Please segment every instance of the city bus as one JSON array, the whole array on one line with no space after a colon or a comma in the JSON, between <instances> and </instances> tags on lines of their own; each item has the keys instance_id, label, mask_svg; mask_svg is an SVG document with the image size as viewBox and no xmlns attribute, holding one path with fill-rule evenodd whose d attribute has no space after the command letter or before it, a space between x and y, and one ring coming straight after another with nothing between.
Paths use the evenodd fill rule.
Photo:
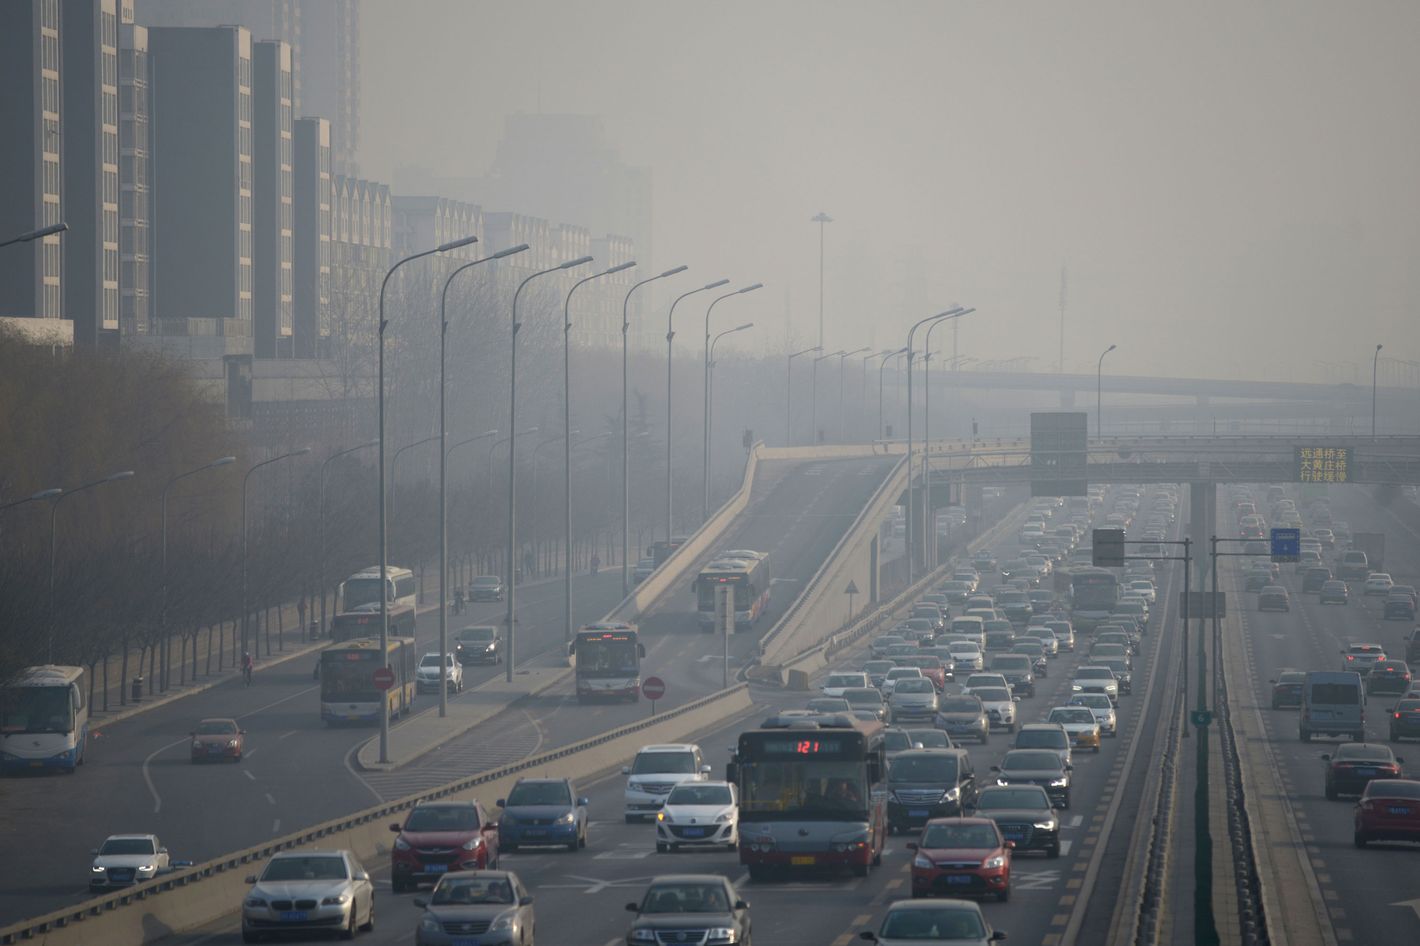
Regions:
<instances>
[{"instance_id":1,"label":"city bus","mask_svg":"<svg viewBox=\"0 0 1420 946\"><path fill-rule=\"evenodd\" d=\"M390 637L383 661L379 641L376 637L350 641L332 646L322 652L320 669L321 691L321 719L329 725L353 722L378 722L381 717L380 706L381 694L374 681L374 672L385 665L395 674L394 684L384 692L392 719L411 711L416 689L415 666L417 660L416 643L413 638Z\"/></svg>"},{"instance_id":2,"label":"city bus","mask_svg":"<svg viewBox=\"0 0 1420 946\"><path fill-rule=\"evenodd\" d=\"M568 649L568 655L575 669L576 689L579 704L598 698L626 699L636 703L640 697L640 661L645 655L644 645L639 640L635 625L617 622L585 625L579 629Z\"/></svg>"},{"instance_id":3,"label":"city bus","mask_svg":"<svg viewBox=\"0 0 1420 946\"><path fill-rule=\"evenodd\" d=\"M1119 600L1118 577L1107 569L1091 566L1072 568L1070 582L1071 620L1076 631L1090 631L1113 612Z\"/></svg>"},{"instance_id":4,"label":"city bus","mask_svg":"<svg viewBox=\"0 0 1420 946\"><path fill-rule=\"evenodd\" d=\"M758 729L741 733L727 770L727 779L737 786L739 797L740 862L754 879L764 879L773 872L804 868L845 867L860 878L881 861L887 828L885 795L880 786L886 775L882 725L845 715L830 715L814 717L771 717Z\"/></svg>"},{"instance_id":5,"label":"city bus","mask_svg":"<svg viewBox=\"0 0 1420 946\"><path fill-rule=\"evenodd\" d=\"M71 774L84 762L89 720L87 672L83 667L43 665L26 668L0 690L0 771L57 770Z\"/></svg>"},{"instance_id":6,"label":"city bus","mask_svg":"<svg viewBox=\"0 0 1420 946\"><path fill-rule=\"evenodd\" d=\"M697 619L701 631L715 630L716 589L728 585L733 588L736 631L751 628L767 610L770 600L770 580L766 557L759 553L753 553L756 557L749 556L716 559L706 564L697 577L694 586L697 597Z\"/></svg>"},{"instance_id":7,"label":"city bus","mask_svg":"<svg viewBox=\"0 0 1420 946\"><path fill-rule=\"evenodd\" d=\"M377 565L354 574L341 585L337 612L332 620L330 635L334 641L347 641L380 634L380 570ZM417 582L411 569L395 566L386 566L386 586L390 635L416 637Z\"/></svg>"}]
</instances>

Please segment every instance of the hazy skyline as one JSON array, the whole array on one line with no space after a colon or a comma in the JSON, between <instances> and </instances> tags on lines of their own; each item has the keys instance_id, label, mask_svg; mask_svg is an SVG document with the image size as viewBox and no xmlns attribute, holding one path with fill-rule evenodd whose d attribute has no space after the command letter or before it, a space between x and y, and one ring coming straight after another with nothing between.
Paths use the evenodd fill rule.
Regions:
<instances>
[{"instance_id":1,"label":"hazy skyline","mask_svg":"<svg viewBox=\"0 0 1420 946\"><path fill-rule=\"evenodd\" d=\"M763 280L768 289L745 298L733 317L757 322L755 346L781 347L791 312L795 344L812 344L818 305L818 210L827 211L827 348L899 347L908 323L957 300L979 308L961 330L962 352L986 360L1032 355L1035 370L1056 362L1060 268L1069 267L1065 368L1092 371L1099 352L1112 342L1111 372L1325 379L1317 360L1367 363L1377 341L1390 357L1420 359L1413 314L1420 280L1412 263L1420 249L1420 131L1411 102L1420 82L1420 3L1202 3L1183 7L1096 2L1001 5L988 3L674 2L539 0L510 5L452 0L365 0L363 174L384 181L409 164L443 175L481 175L491 163L506 113L598 114L625 162L653 169L656 262L691 264L691 279Z\"/></svg>"}]
</instances>

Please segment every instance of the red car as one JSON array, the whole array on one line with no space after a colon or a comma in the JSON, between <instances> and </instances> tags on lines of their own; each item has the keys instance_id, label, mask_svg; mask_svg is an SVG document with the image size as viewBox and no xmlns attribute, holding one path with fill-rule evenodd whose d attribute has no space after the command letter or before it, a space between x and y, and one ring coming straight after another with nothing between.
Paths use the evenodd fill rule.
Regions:
<instances>
[{"instance_id":1,"label":"red car","mask_svg":"<svg viewBox=\"0 0 1420 946\"><path fill-rule=\"evenodd\" d=\"M924 676L930 679L939 692L944 689L946 681L946 671L939 656L928 655L903 658L897 664L901 666L915 666L919 668Z\"/></svg>"},{"instance_id":2,"label":"red car","mask_svg":"<svg viewBox=\"0 0 1420 946\"><path fill-rule=\"evenodd\" d=\"M202 719L191 734L193 740L191 744L191 762L196 763L211 761L225 761L240 762L243 756L245 731L241 729L235 720L226 718Z\"/></svg>"},{"instance_id":3,"label":"red car","mask_svg":"<svg viewBox=\"0 0 1420 946\"><path fill-rule=\"evenodd\" d=\"M441 802L420 804L411 809L404 823L391 825L390 830L397 833L391 856L391 882L393 891L399 893L423 883L436 883L443 874L459 871L493 869L498 865L498 840L497 823L490 818L477 800L470 802Z\"/></svg>"},{"instance_id":4,"label":"red car","mask_svg":"<svg viewBox=\"0 0 1420 946\"><path fill-rule=\"evenodd\" d=\"M977 816L931 819L925 826L918 842L908 844L906 848L916 852L912 864L912 897L930 897L992 896L1001 901L1009 900L1012 853L1013 844L1004 840L995 821Z\"/></svg>"},{"instance_id":5,"label":"red car","mask_svg":"<svg viewBox=\"0 0 1420 946\"><path fill-rule=\"evenodd\" d=\"M1401 841L1420 842L1420 781L1404 779L1387 779L1369 782L1356 806L1354 820L1354 843L1357 848L1362 848L1372 841Z\"/></svg>"}]
</instances>

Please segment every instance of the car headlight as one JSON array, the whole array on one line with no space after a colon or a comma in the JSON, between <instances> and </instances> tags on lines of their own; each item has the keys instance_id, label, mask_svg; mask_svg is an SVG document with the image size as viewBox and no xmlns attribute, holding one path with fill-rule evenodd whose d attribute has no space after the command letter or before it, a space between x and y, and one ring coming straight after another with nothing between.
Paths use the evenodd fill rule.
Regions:
<instances>
[{"instance_id":1,"label":"car headlight","mask_svg":"<svg viewBox=\"0 0 1420 946\"><path fill-rule=\"evenodd\" d=\"M244 906L248 908L263 908L268 905L266 900L260 897L248 897L244 902Z\"/></svg>"},{"instance_id":2,"label":"car headlight","mask_svg":"<svg viewBox=\"0 0 1420 946\"><path fill-rule=\"evenodd\" d=\"M192 749L197 750L201 750L203 747L203 743L199 740L194 740L192 744Z\"/></svg>"},{"instance_id":3,"label":"car headlight","mask_svg":"<svg viewBox=\"0 0 1420 946\"><path fill-rule=\"evenodd\" d=\"M985 860L982 865L982 869L997 869L1003 867L1005 863L1005 855L998 855Z\"/></svg>"},{"instance_id":4,"label":"car headlight","mask_svg":"<svg viewBox=\"0 0 1420 946\"><path fill-rule=\"evenodd\" d=\"M441 923L431 914L426 913L421 919L419 925L420 931L431 933L438 933L442 931Z\"/></svg>"},{"instance_id":5,"label":"car headlight","mask_svg":"<svg viewBox=\"0 0 1420 946\"><path fill-rule=\"evenodd\" d=\"M144 864L137 867L137 872L150 872L156 869L156 864Z\"/></svg>"},{"instance_id":6,"label":"car headlight","mask_svg":"<svg viewBox=\"0 0 1420 946\"><path fill-rule=\"evenodd\" d=\"M490 643L486 645L485 650L490 652L495 650L496 644L494 643Z\"/></svg>"},{"instance_id":7,"label":"car headlight","mask_svg":"<svg viewBox=\"0 0 1420 946\"><path fill-rule=\"evenodd\" d=\"M917 853L913 860L913 868L929 869L934 866L931 860L921 853Z\"/></svg>"},{"instance_id":8,"label":"car headlight","mask_svg":"<svg viewBox=\"0 0 1420 946\"><path fill-rule=\"evenodd\" d=\"M557 819L557 823L562 824L572 824L575 820L575 811L568 811L562 815Z\"/></svg>"},{"instance_id":9,"label":"car headlight","mask_svg":"<svg viewBox=\"0 0 1420 946\"><path fill-rule=\"evenodd\" d=\"M960 796L960 788L954 786L945 792L945 798L950 801L956 801Z\"/></svg>"},{"instance_id":10,"label":"car headlight","mask_svg":"<svg viewBox=\"0 0 1420 946\"><path fill-rule=\"evenodd\" d=\"M737 931L728 927L719 927L717 928L710 928L707 932L707 941L730 944L737 942Z\"/></svg>"},{"instance_id":11,"label":"car headlight","mask_svg":"<svg viewBox=\"0 0 1420 946\"><path fill-rule=\"evenodd\" d=\"M238 748L238 741L235 739L230 739L227 745L228 748Z\"/></svg>"},{"instance_id":12,"label":"car headlight","mask_svg":"<svg viewBox=\"0 0 1420 946\"><path fill-rule=\"evenodd\" d=\"M512 929L516 915L516 911L510 910L497 916L490 927L490 931L500 931Z\"/></svg>"},{"instance_id":13,"label":"car headlight","mask_svg":"<svg viewBox=\"0 0 1420 946\"><path fill-rule=\"evenodd\" d=\"M1068 779L1063 778L1053 780L1049 783L1050 787L1062 788L1068 786Z\"/></svg>"},{"instance_id":14,"label":"car headlight","mask_svg":"<svg viewBox=\"0 0 1420 946\"><path fill-rule=\"evenodd\" d=\"M342 893L334 896L327 896L320 901L323 906L336 905L343 905L349 902L350 898L349 893Z\"/></svg>"},{"instance_id":15,"label":"car headlight","mask_svg":"<svg viewBox=\"0 0 1420 946\"><path fill-rule=\"evenodd\" d=\"M657 822L675 823L672 813L663 808L663 809L657 812Z\"/></svg>"},{"instance_id":16,"label":"car headlight","mask_svg":"<svg viewBox=\"0 0 1420 946\"><path fill-rule=\"evenodd\" d=\"M411 849L411 845L401 837L398 837L394 843L395 850L406 851Z\"/></svg>"},{"instance_id":17,"label":"car headlight","mask_svg":"<svg viewBox=\"0 0 1420 946\"><path fill-rule=\"evenodd\" d=\"M97 865L93 865L91 869L95 873L104 873L106 869L105 867Z\"/></svg>"},{"instance_id":18,"label":"car headlight","mask_svg":"<svg viewBox=\"0 0 1420 946\"><path fill-rule=\"evenodd\" d=\"M1056 829L1056 825L1053 821L1045 820L1047 821L1034 822L1033 827L1038 830L1047 831Z\"/></svg>"},{"instance_id":19,"label":"car headlight","mask_svg":"<svg viewBox=\"0 0 1420 946\"><path fill-rule=\"evenodd\" d=\"M734 809L729 809L717 815L716 820L717 823L727 823L734 819Z\"/></svg>"},{"instance_id":20,"label":"car headlight","mask_svg":"<svg viewBox=\"0 0 1420 946\"><path fill-rule=\"evenodd\" d=\"M1071 687L1072 691L1079 692L1083 690L1083 686L1077 683L1072 683Z\"/></svg>"},{"instance_id":21,"label":"car headlight","mask_svg":"<svg viewBox=\"0 0 1420 946\"><path fill-rule=\"evenodd\" d=\"M468 851L473 851L478 849L478 848L483 842L481 838L473 838L462 845L462 849Z\"/></svg>"},{"instance_id":22,"label":"car headlight","mask_svg":"<svg viewBox=\"0 0 1420 946\"><path fill-rule=\"evenodd\" d=\"M650 929L638 929L631 930L629 939L635 941L653 943L656 941L656 935L654 930Z\"/></svg>"}]
</instances>

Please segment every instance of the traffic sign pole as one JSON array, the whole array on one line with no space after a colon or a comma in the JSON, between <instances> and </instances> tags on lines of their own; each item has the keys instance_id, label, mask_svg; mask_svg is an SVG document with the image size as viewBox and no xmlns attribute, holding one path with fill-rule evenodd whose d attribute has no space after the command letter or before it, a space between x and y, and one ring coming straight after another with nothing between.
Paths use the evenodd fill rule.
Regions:
<instances>
[{"instance_id":1,"label":"traffic sign pole","mask_svg":"<svg viewBox=\"0 0 1420 946\"><path fill-rule=\"evenodd\" d=\"M655 703L664 696L666 691L666 683L659 677L651 676L642 681L641 688L642 695L651 702L651 715L655 715Z\"/></svg>"}]
</instances>

